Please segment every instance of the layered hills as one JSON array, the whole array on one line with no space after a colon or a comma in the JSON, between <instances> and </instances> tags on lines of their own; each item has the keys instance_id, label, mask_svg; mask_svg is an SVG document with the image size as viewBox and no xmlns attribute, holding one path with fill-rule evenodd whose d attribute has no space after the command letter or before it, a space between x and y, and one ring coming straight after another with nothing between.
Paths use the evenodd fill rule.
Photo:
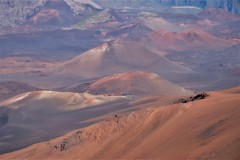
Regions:
<instances>
[{"instance_id":1,"label":"layered hills","mask_svg":"<svg viewBox=\"0 0 240 160\"><path fill-rule=\"evenodd\" d=\"M77 2L78 1L66 0L67 1L61 0L49 0L45 2L43 7L41 7L39 11L27 19L27 24L31 24L39 26L44 25L44 27L49 26L64 26L73 24L85 17L87 17L96 13L102 9L98 5L97 8L93 7L97 5L90 5L93 3L81 3L81 1Z\"/></svg>"},{"instance_id":2,"label":"layered hills","mask_svg":"<svg viewBox=\"0 0 240 160\"><path fill-rule=\"evenodd\" d=\"M74 18L74 14L81 16L91 14L102 8L90 0L88 1L82 0L78 1L74 0L20 0L15 1L11 0L0 0L1 8L1 12L0 12L2 17L0 22L0 26L3 27L9 26L11 27L27 23L42 24L57 25L70 23ZM75 16L76 19L79 16Z\"/></svg>"},{"instance_id":3,"label":"layered hills","mask_svg":"<svg viewBox=\"0 0 240 160\"><path fill-rule=\"evenodd\" d=\"M230 47L235 44L233 43L235 42L222 39L218 38L206 32L199 30L186 30L188 31L176 32L156 31L150 33L150 37L163 49L177 51L193 51L193 50L197 51L202 50L200 51L209 50L217 50Z\"/></svg>"},{"instance_id":4,"label":"layered hills","mask_svg":"<svg viewBox=\"0 0 240 160\"><path fill-rule=\"evenodd\" d=\"M192 92L181 87L166 80L165 80L156 74L138 71L139 72L131 72L120 74L116 74L102 78L91 83L87 84L76 85L71 87L64 88L63 90L71 91L80 92L84 91L95 95L99 94L118 95L122 95L145 96L165 96L172 95L170 96L190 95L193 93Z\"/></svg>"},{"instance_id":5,"label":"layered hills","mask_svg":"<svg viewBox=\"0 0 240 160\"><path fill-rule=\"evenodd\" d=\"M117 115L110 119L99 123L94 124L88 127L73 131L65 135L47 142L39 143L18 151L2 155L1 158L6 159L24 158L31 159L39 158L46 159L71 159L80 158L87 159L91 158L114 159L136 159L140 158L149 159L196 159L200 158L213 159L238 159L240 155L238 151L239 147L239 139L240 131L238 125L240 115L239 106L239 87L224 91L208 92L209 96L205 99L187 103L143 109L125 114Z\"/></svg>"},{"instance_id":6,"label":"layered hills","mask_svg":"<svg viewBox=\"0 0 240 160\"><path fill-rule=\"evenodd\" d=\"M129 112L129 110L135 110L138 108L147 107L151 104L162 105L175 101L179 98L189 96L193 94L193 92L163 79L156 74L152 73L140 72L130 72L121 74L117 74L105 77L91 83L78 85L59 89L63 92L42 90L23 93L0 102L0 128L5 130L4 132L0 132L0 137L6 137L1 140L4 149L0 149L0 153L3 153L11 151L45 140L59 136L71 130L86 126L106 118L115 113L124 112ZM80 89L84 87L84 91ZM13 143L15 146L9 145Z\"/></svg>"},{"instance_id":7,"label":"layered hills","mask_svg":"<svg viewBox=\"0 0 240 160\"><path fill-rule=\"evenodd\" d=\"M239 66L240 49L239 0L114 0L0 0L0 159L239 159L240 129L238 124L240 120L239 97L240 91L239 87L222 90L234 86L239 86Z\"/></svg>"},{"instance_id":8,"label":"layered hills","mask_svg":"<svg viewBox=\"0 0 240 160\"><path fill-rule=\"evenodd\" d=\"M33 91L18 95L0 102L0 127L1 145L0 154L19 149L40 141L47 140L52 137L56 137L79 127L85 126L94 122L84 123L85 120L100 117L112 111L116 111L120 109L128 106L127 104L122 107L118 105L123 105L129 101L127 97L123 96L115 96L93 95L86 93L58 92L50 91Z\"/></svg>"},{"instance_id":9,"label":"layered hills","mask_svg":"<svg viewBox=\"0 0 240 160\"><path fill-rule=\"evenodd\" d=\"M162 57L157 51L145 45L145 41L137 40L131 40L125 39L123 40L116 40L111 42L105 43L82 54L48 71L46 73L53 77L56 76L66 76L79 77L79 79L85 78L86 79L96 78L118 73L121 73L131 71L139 71L154 72L166 76L170 75L170 73L188 73L192 71L187 68L176 63L170 61L166 58Z\"/></svg>"}]
</instances>

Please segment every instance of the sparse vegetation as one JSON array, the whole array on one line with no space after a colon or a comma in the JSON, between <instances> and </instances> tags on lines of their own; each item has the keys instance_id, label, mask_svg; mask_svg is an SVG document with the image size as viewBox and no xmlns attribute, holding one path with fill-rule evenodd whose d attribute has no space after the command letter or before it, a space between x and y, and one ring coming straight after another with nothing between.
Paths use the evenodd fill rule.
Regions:
<instances>
[{"instance_id":1,"label":"sparse vegetation","mask_svg":"<svg viewBox=\"0 0 240 160\"><path fill-rule=\"evenodd\" d=\"M111 19L111 14L108 14L110 13L106 10L105 10L103 11L102 11L93 15L94 16L91 16L83 20L82 20L78 23L74 25L72 25L72 28L77 29L85 30L86 29L92 24L100 23L101 22L105 22Z\"/></svg>"}]
</instances>

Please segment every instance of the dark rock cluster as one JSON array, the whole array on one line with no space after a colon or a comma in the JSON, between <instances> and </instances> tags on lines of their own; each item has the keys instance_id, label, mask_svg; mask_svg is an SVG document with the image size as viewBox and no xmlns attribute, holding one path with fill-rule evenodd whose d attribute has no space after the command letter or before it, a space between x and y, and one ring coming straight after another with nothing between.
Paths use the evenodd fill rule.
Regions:
<instances>
[{"instance_id":1,"label":"dark rock cluster","mask_svg":"<svg viewBox=\"0 0 240 160\"><path fill-rule=\"evenodd\" d=\"M181 103L186 103L198 100L204 99L209 96L207 93L203 92L204 93L199 93L194 96L192 96L188 98L184 99L180 99L175 102L174 103L174 104Z\"/></svg>"}]
</instances>

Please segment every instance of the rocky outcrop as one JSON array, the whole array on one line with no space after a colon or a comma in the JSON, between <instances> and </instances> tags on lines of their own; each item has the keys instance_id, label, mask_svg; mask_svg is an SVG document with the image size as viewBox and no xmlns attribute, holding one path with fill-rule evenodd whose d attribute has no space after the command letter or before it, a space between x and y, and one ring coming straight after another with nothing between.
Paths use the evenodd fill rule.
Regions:
<instances>
[{"instance_id":1,"label":"rocky outcrop","mask_svg":"<svg viewBox=\"0 0 240 160\"><path fill-rule=\"evenodd\" d=\"M41 6L43 6L45 2L45 0L0 0L0 26L4 27L7 26L12 26L21 24L25 22L28 17L38 12Z\"/></svg>"},{"instance_id":2,"label":"rocky outcrop","mask_svg":"<svg viewBox=\"0 0 240 160\"><path fill-rule=\"evenodd\" d=\"M204 99L209 96L207 93L203 92L204 93L199 93L195 95L185 99L180 99L174 102L174 104L182 103L186 103L198 100L200 100Z\"/></svg>"},{"instance_id":3,"label":"rocky outcrop","mask_svg":"<svg viewBox=\"0 0 240 160\"><path fill-rule=\"evenodd\" d=\"M101 7L89 0L90 1L82 0L0 0L0 27L8 27L8 26L12 27L17 25L24 24L27 20L29 18L41 11L44 7L46 4L48 8L50 4L46 2L60 3L58 4L63 3L72 10L72 15L88 14L90 12L92 13L93 11L102 9L101 8ZM60 11L63 8L59 8Z\"/></svg>"},{"instance_id":4,"label":"rocky outcrop","mask_svg":"<svg viewBox=\"0 0 240 160\"><path fill-rule=\"evenodd\" d=\"M96 9L101 9L103 8L90 0L64 0L70 7L74 12L75 14L79 14L86 11L86 7L83 6L87 6L86 5Z\"/></svg>"}]
</instances>

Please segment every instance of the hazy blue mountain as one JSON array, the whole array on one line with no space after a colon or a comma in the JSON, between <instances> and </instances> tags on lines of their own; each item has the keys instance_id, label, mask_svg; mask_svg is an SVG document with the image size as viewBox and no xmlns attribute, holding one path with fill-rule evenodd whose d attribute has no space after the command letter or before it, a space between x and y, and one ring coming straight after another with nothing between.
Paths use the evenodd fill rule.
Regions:
<instances>
[{"instance_id":1,"label":"hazy blue mountain","mask_svg":"<svg viewBox=\"0 0 240 160\"><path fill-rule=\"evenodd\" d=\"M233 13L239 14L240 12L240 0L92 0L101 6L104 7L119 8L123 8L127 7L134 8L144 7L146 8L150 7L154 8L159 7L159 3L160 5L171 6L191 6L198 7L203 9L208 8L220 8L225 9Z\"/></svg>"},{"instance_id":2,"label":"hazy blue mountain","mask_svg":"<svg viewBox=\"0 0 240 160\"><path fill-rule=\"evenodd\" d=\"M225 9L233 13L239 14L240 12L240 0L155 0L159 3L163 5L174 6L193 6L205 9L206 8L220 8Z\"/></svg>"}]
</instances>

